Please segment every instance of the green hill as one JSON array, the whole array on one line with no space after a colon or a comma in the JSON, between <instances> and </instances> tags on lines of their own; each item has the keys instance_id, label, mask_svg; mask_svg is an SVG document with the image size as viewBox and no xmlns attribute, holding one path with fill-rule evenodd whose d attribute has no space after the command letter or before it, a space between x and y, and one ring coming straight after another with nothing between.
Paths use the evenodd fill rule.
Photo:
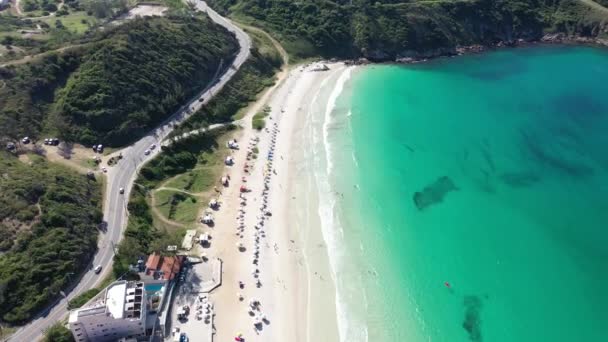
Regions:
<instances>
[{"instance_id":1,"label":"green hill","mask_svg":"<svg viewBox=\"0 0 608 342\"><path fill-rule=\"evenodd\" d=\"M30 64L0 69L0 76L7 86L0 88L0 131L13 139L20 136L40 137L44 133L51 133L63 139L88 145L99 143L110 146L119 146L127 144L145 133L170 115L190 97L209 83L221 65L227 66L239 48L234 35L202 15L197 17L185 16L137 19L117 27L101 31L93 42L58 54L53 54Z\"/></svg>"},{"instance_id":2,"label":"green hill","mask_svg":"<svg viewBox=\"0 0 608 342\"><path fill-rule=\"evenodd\" d=\"M15 323L26 321L50 302L60 296L59 290L63 290L89 265L90 259L97 247L98 226L102 221L100 184L95 181L64 167L46 162L44 158L34 155L25 155L26 160L21 161L13 155L6 152L0 152L0 215L0 321Z\"/></svg>"},{"instance_id":3,"label":"green hill","mask_svg":"<svg viewBox=\"0 0 608 342\"><path fill-rule=\"evenodd\" d=\"M213 7L240 20L261 26L275 34L291 54L297 57L320 56L357 57L362 56L379 60L385 60L414 55L431 55L449 51L458 45L482 44L491 45L500 41L508 43L517 39L538 40L546 33L561 32L571 35L596 37L606 35L608 19L608 13L599 6L590 5L590 0L365 0L209 0Z\"/></svg>"}]
</instances>

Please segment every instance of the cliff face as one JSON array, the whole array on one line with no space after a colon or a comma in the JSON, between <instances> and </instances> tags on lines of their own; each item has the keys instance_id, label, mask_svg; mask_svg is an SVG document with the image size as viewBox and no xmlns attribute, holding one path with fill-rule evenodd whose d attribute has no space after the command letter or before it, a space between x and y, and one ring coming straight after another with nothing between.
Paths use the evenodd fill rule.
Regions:
<instances>
[{"instance_id":1,"label":"cliff face","mask_svg":"<svg viewBox=\"0 0 608 342\"><path fill-rule=\"evenodd\" d=\"M488 46L513 44L518 41L538 41L547 34L558 33L566 37L601 38L607 34L608 10L597 3L592 5L582 0L455 0L431 1L409 0L301 0L296 2L289 0L210 0L210 4L226 12L232 12L240 18L250 19L276 34L281 41L286 42L289 51L290 43L297 40L299 44L292 44L291 53L304 56L315 54L330 57L363 57L374 60L391 60L409 57L429 57L457 52L457 47L478 44ZM312 47L305 51L297 49L305 44Z\"/></svg>"}]
</instances>

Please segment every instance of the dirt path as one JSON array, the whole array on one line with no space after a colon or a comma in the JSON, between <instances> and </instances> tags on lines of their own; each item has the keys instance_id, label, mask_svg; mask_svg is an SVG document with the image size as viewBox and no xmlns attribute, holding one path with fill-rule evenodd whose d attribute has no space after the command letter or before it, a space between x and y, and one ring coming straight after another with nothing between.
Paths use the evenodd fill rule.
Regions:
<instances>
[{"instance_id":1,"label":"dirt path","mask_svg":"<svg viewBox=\"0 0 608 342\"><path fill-rule=\"evenodd\" d=\"M289 66L289 56L288 54L281 44L268 33L265 31L259 28L241 23L236 23L240 26L248 30L249 30L260 33L266 36L270 40L281 56L283 60L283 68L285 68Z\"/></svg>"},{"instance_id":2,"label":"dirt path","mask_svg":"<svg viewBox=\"0 0 608 342\"><path fill-rule=\"evenodd\" d=\"M20 59L10 61L0 64L0 67L5 67L7 66L23 64L51 54L56 53L62 52L73 48L82 47L88 45L89 43L83 44L77 44L65 46L57 49L43 52L38 54L30 55L25 56Z\"/></svg>"},{"instance_id":3,"label":"dirt path","mask_svg":"<svg viewBox=\"0 0 608 342\"><path fill-rule=\"evenodd\" d=\"M20 0L15 0L14 4L13 6L18 16L23 16L23 13L21 9Z\"/></svg>"},{"instance_id":4,"label":"dirt path","mask_svg":"<svg viewBox=\"0 0 608 342\"><path fill-rule=\"evenodd\" d=\"M156 191L154 192L163 190L170 191L178 192L183 193L192 196L199 197L203 197L210 193L207 191L208 192L203 192L195 193L189 192L185 190L180 189L171 187L160 187L153 190Z\"/></svg>"},{"instance_id":5,"label":"dirt path","mask_svg":"<svg viewBox=\"0 0 608 342\"><path fill-rule=\"evenodd\" d=\"M608 15L608 8L607 8L596 2L592 0L578 0L581 2L601 12L606 15Z\"/></svg>"}]
</instances>

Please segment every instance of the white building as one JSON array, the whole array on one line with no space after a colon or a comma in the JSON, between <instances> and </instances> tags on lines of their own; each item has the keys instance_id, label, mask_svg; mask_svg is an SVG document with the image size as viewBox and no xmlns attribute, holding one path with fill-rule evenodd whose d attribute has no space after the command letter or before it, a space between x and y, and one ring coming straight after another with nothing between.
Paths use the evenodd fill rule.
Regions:
<instances>
[{"instance_id":1,"label":"white building","mask_svg":"<svg viewBox=\"0 0 608 342\"><path fill-rule=\"evenodd\" d=\"M77 342L117 341L122 338L129 338L145 335L146 323L146 294L143 282L136 282L118 281L107 287L102 297L96 302L86 307L71 311L69 317L69 327L74 337Z\"/></svg>"}]
</instances>

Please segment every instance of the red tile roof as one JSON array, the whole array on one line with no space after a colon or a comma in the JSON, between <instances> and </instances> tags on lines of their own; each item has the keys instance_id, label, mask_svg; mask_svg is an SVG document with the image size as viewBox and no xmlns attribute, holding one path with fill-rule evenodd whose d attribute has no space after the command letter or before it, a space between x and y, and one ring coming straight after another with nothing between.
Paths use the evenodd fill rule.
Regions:
<instances>
[{"instance_id":1,"label":"red tile roof","mask_svg":"<svg viewBox=\"0 0 608 342\"><path fill-rule=\"evenodd\" d=\"M161 256L156 254L157 253L154 253L148 257L146 264L146 269L154 269L154 270L158 269L160 261L161 261Z\"/></svg>"},{"instance_id":2,"label":"red tile roof","mask_svg":"<svg viewBox=\"0 0 608 342\"><path fill-rule=\"evenodd\" d=\"M153 254L148 257L146 265L146 275L153 275L158 272L160 275L159 279L170 280L174 279L181 269L185 256L162 256Z\"/></svg>"},{"instance_id":3,"label":"red tile roof","mask_svg":"<svg viewBox=\"0 0 608 342\"><path fill-rule=\"evenodd\" d=\"M183 256L176 256L172 257L167 257L163 258L163 262L161 268L162 273L163 271L163 279L167 280L171 280L178 274L181 269L183 258Z\"/></svg>"}]
</instances>

